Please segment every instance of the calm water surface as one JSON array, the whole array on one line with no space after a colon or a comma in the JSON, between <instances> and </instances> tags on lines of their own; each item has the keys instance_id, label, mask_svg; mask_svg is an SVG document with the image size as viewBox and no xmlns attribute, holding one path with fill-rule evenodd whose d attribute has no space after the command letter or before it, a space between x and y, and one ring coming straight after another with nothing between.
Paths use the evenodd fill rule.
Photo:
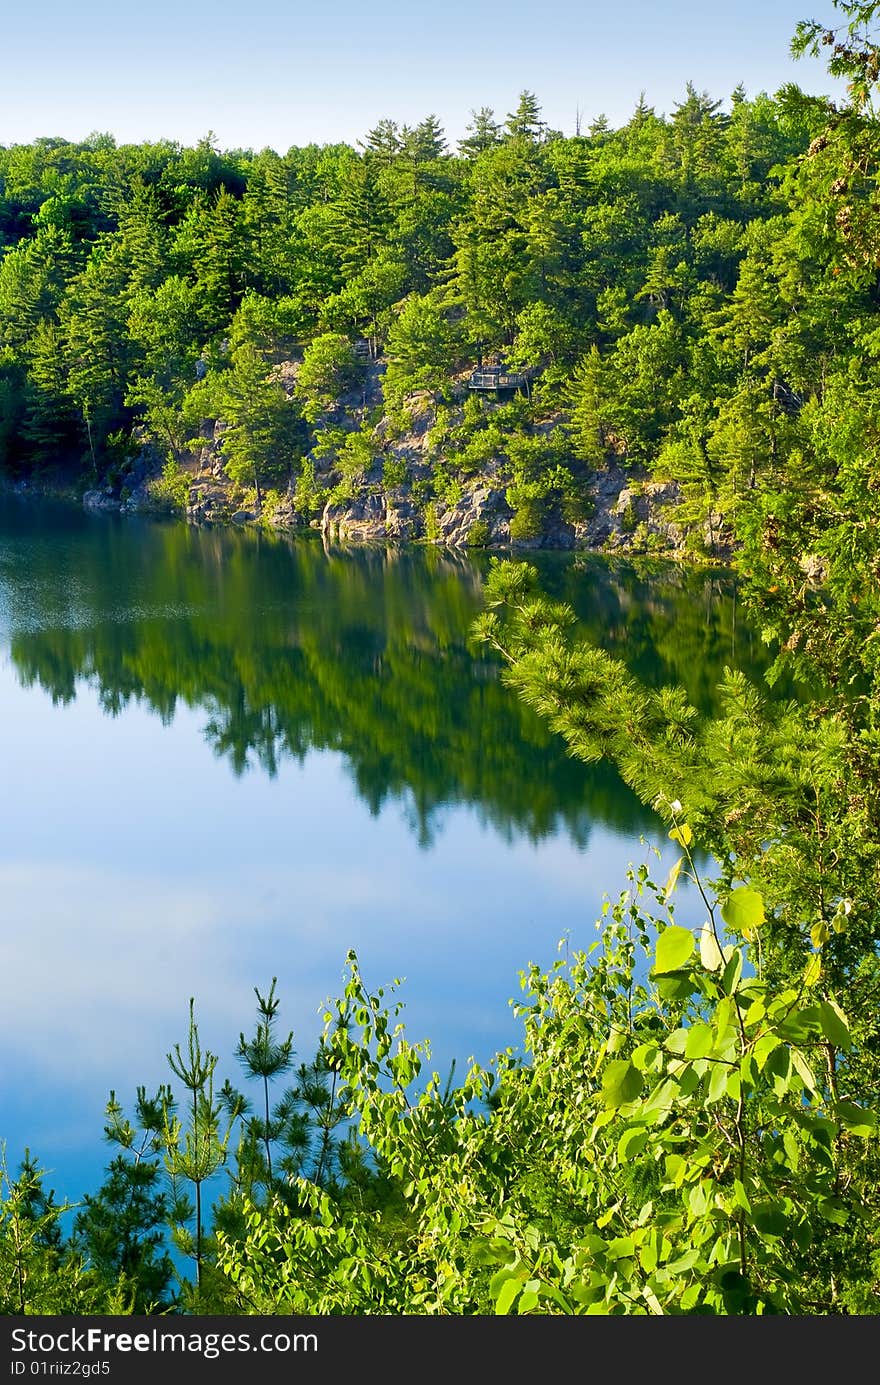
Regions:
<instances>
[{"instance_id":1,"label":"calm water surface","mask_svg":"<svg viewBox=\"0 0 880 1385\"><path fill-rule=\"evenodd\" d=\"M519 1041L508 1003L528 962L551 963L563 935L576 947L592 942L603 898L623 888L627 863L645 858L642 836L661 845L655 822L608 768L579 766L499 682L495 665L467 644L487 561L423 551L325 551L319 539L295 543L0 499L0 1053L0 1137L13 1167L29 1145L60 1196L75 1198L96 1182L104 1162L103 1107L111 1087L127 1103L140 1082L152 1087L169 1076L164 1054L185 1036L188 998L195 995L203 1040L222 1057L218 1074L240 1081L233 1053L241 1029L252 1030L255 994L277 974L284 1026L295 1030L298 1061L312 1056L322 1002L341 988L346 951L354 947L371 986L400 978L409 1037L430 1037L438 1069ZM539 562L546 589L574 604L586 631L652 684L679 680L707 711L725 663L756 671L761 651L743 624L725 578L657 566L648 574L593 558L544 556Z\"/></svg>"}]
</instances>

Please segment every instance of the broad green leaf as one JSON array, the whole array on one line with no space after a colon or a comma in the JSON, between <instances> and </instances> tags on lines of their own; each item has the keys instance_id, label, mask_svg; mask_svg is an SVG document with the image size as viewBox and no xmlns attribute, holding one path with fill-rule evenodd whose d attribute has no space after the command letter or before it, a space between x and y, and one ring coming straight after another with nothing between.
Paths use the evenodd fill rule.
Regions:
<instances>
[{"instance_id":1,"label":"broad green leaf","mask_svg":"<svg viewBox=\"0 0 880 1385\"><path fill-rule=\"evenodd\" d=\"M759 1038L754 1045L753 1054L756 1062L759 1068L763 1068L770 1054L779 1046L781 1041L775 1033L766 1033Z\"/></svg>"},{"instance_id":2,"label":"broad green leaf","mask_svg":"<svg viewBox=\"0 0 880 1385\"><path fill-rule=\"evenodd\" d=\"M812 1092L817 1091L817 1084L815 1076L803 1055L798 1049L792 1048L790 1051L791 1060L797 1072L807 1089Z\"/></svg>"},{"instance_id":3,"label":"broad green leaf","mask_svg":"<svg viewBox=\"0 0 880 1385\"><path fill-rule=\"evenodd\" d=\"M693 839L693 835L690 827L687 823L683 823L669 831L669 837L683 847L686 848L690 845Z\"/></svg>"},{"instance_id":4,"label":"broad green leaf","mask_svg":"<svg viewBox=\"0 0 880 1385\"><path fill-rule=\"evenodd\" d=\"M676 888L685 857L679 857L670 871L665 884L663 894L664 903L668 901Z\"/></svg>"},{"instance_id":5,"label":"broad green leaf","mask_svg":"<svg viewBox=\"0 0 880 1385\"><path fill-rule=\"evenodd\" d=\"M844 1050L849 1050L852 1042L850 1032L845 1017L833 1001L821 1001L819 1007L821 1028L824 1035L835 1046Z\"/></svg>"},{"instance_id":6,"label":"broad green leaf","mask_svg":"<svg viewBox=\"0 0 880 1385\"><path fill-rule=\"evenodd\" d=\"M767 1013L766 1005L763 997L759 997L752 1002L747 1011L744 1018L744 1021L747 1026L760 1023Z\"/></svg>"},{"instance_id":7,"label":"broad green leaf","mask_svg":"<svg viewBox=\"0 0 880 1385\"><path fill-rule=\"evenodd\" d=\"M678 1097L678 1085L671 1079L665 1079L645 1098L639 1108L639 1118L654 1125L666 1116Z\"/></svg>"},{"instance_id":8,"label":"broad green leaf","mask_svg":"<svg viewBox=\"0 0 880 1385\"><path fill-rule=\"evenodd\" d=\"M751 1217L752 1223L761 1234L777 1237L785 1236L788 1227L788 1220L782 1208L775 1202L765 1201L753 1205Z\"/></svg>"},{"instance_id":9,"label":"broad green leaf","mask_svg":"<svg viewBox=\"0 0 880 1385\"><path fill-rule=\"evenodd\" d=\"M711 1050L714 1038L712 1029L707 1024L695 1024L688 1029L685 1047L685 1056L690 1059L698 1059L706 1056Z\"/></svg>"},{"instance_id":10,"label":"broad green leaf","mask_svg":"<svg viewBox=\"0 0 880 1385\"><path fill-rule=\"evenodd\" d=\"M827 1198L819 1204L819 1213L825 1219L837 1225L845 1225L849 1215L847 1207L839 1199L833 1198Z\"/></svg>"},{"instance_id":11,"label":"broad green leaf","mask_svg":"<svg viewBox=\"0 0 880 1385\"><path fill-rule=\"evenodd\" d=\"M647 1043L637 1046L631 1056L631 1060L640 1071L646 1072L652 1069L659 1055L659 1050L657 1045L653 1043Z\"/></svg>"},{"instance_id":12,"label":"broad green leaf","mask_svg":"<svg viewBox=\"0 0 880 1385\"><path fill-rule=\"evenodd\" d=\"M810 934L811 940L815 948L821 948L828 940L830 936L830 929L828 924L820 920L811 927Z\"/></svg>"},{"instance_id":13,"label":"broad green leaf","mask_svg":"<svg viewBox=\"0 0 880 1385\"><path fill-rule=\"evenodd\" d=\"M673 1153L665 1156L665 1171L667 1179L675 1186L678 1187L685 1177L687 1170L686 1162L679 1154Z\"/></svg>"},{"instance_id":14,"label":"broad green leaf","mask_svg":"<svg viewBox=\"0 0 880 1385\"><path fill-rule=\"evenodd\" d=\"M635 1245L632 1237L628 1236L622 1236L614 1239L608 1243L607 1250L608 1257L616 1260L632 1258L635 1254Z\"/></svg>"},{"instance_id":15,"label":"broad green leaf","mask_svg":"<svg viewBox=\"0 0 880 1385\"><path fill-rule=\"evenodd\" d=\"M690 930L672 924L664 930L658 938L656 950L655 969L657 973L666 973L678 970L688 962L694 949L694 938Z\"/></svg>"},{"instance_id":16,"label":"broad green leaf","mask_svg":"<svg viewBox=\"0 0 880 1385\"><path fill-rule=\"evenodd\" d=\"M709 1205L707 1187L704 1181L691 1187L687 1195L687 1203L690 1211L696 1216L700 1216L704 1215Z\"/></svg>"},{"instance_id":17,"label":"broad green leaf","mask_svg":"<svg viewBox=\"0 0 880 1385\"><path fill-rule=\"evenodd\" d=\"M837 1118L851 1133L863 1136L869 1136L873 1134L877 1125L877 1119L875 1113L850 1101L842 1100L835 1106L835 1114Z\"/></svg>"},{"instance_id":18,"label":"broad green leaf","mask_svg":"<svg viewBox=\"0 0 880 1385\"><path fill-rule=\"evenodd\" d=\"M697 1060L688 1065L680 1075L679 1080L679 1089L682 1096L687 1097L693 1094L699 1086L706 1069L706 1063L702 1060Z\"/></svg>"},{"instance_id":19,"label":"broad green leaf","mask_svg":"<svg viewBox=\"0 0 880 1385\"><path fill-rule=\"evenodd\" d=\"M642 1075L631 1061L624 1060L612 1060L604 1070L602 1080L602 1091L603 1099L607 1107L615 1108L636 1100L641 1093L644 1084Z\"/></svg>"},{"instance_id":20,"label":"broad green leaf","mask_svg":"<svg viewBox=\"0 0 880 1385\"><path fill-rule=\"evenodd\" d=\"M707 920L703 925L700 934L700 954L702 965L709 971L719 970L723 965L723 955L715 936L711 923Z\"/></svg>"},{"instance_id":21,"label":"broad green leaf","mask_svg":"<svg viewBox=\"0 0 880 1385\"><path fill-rule=\"evenodd\" d=\"M768 1056L765 1066L765 1072L772 1077L774 1091L777 1096L782 1097L791 1087L792 1057L790 1050L784 1046L780 1045Z\"/></svg>"},{"instance_id":22,"label":"broad green leaf","mask_svg":"<svg viewBox=\"0 0 880 1385\"><path fill-rule=\"evenodd\" d=\"M732 891L722 906L721 912L725 922L730 928L750 939L754 930L762 925L765 920L763 896L757 891L748 887L739 887Z\"/></svg>"},{"instance_id":23,"label":"broad green leaf","mask_svg":"<svg viewBox=\"0 0 880 1385\"><path fill-rule=\"evenodd\" d=\"M841 933L846 930L848 918L852 910L852 901L848 899L843 899L839 903L832 919L832 924L836 933Z\"/></svg>"},{"instance_id":24,"label":"broad green leaf","mask_svg":"<svg viewBox=\"0 0 880 1385\"><path fill-rule=\"evenodd\" d=\"M725 965L722 975L722 988L727 995L733 995L741 979L742 971L742 952L736 948Z\"/></svg>"},{"instance_id":25,"label":"broad green leaf","mask_svg":"<svg viewBox=\"0 0 880 1385\"><path fill-rule=\"evenodd\" d=\"M821 1019L819 1007L815 1005L805 1007L788 1015L777 1024L777 1031L781 1038L800 1043L812 1035L821 1032Z\"/></svg>"},{"instance_id":26,"label":"broad green leaf","mask_svg":"<svg viewBox=\"0 0 880 1385\"><path fill-rule=\"evenodd\" d=\"M666 1041L665 1046L668 1051L680 1055L685 1053L688 1035L688 1030L684 1028L678 1028L672 1032Z\"/></svg>"},{"instance_id":27,"label":"broad green leaf","mask_svg":"<svg viewBox=\"0 0 880 1385\"><path fill-rule=\"evenodd\" d=\"M821 978L822 972L822 965L821 954L815 952L810 958L805 969L803 979L805 985L809 987L815 986Z\"/></svg>"},{"instance_id":28,"label":"broad green leaf","mask_svg":"<svg viewBox=\"0 0 880 1385\"><path fill-rule=\"evenodd\" d=\"M534 1280L530 1280L525 1285L517 1306L517 1312L521 1314L526 1314L534 1311L538 1304L540 1281Z\"/></svg>"},{"instance_id":29,"label":"broad green leaf","mask_svg":"<svg viewBox=\"0 0 880 1385\"><path fill-rule=\"evenodd\" d=\"M510 1277L503 1282L496 1298L495 1315L508 1315L523 1285L521 1279L514 1277Z\"/></svg>"},{"instance_id":30,"label":"broad green leaf","mask_svg":"<svg viewBox=\"0 0 880 1385\"><path fill-rule=\"evenodd\" d=\"M708 1101L713 1102L719 1100L726 1095L728 1078L730 1070L726 1064L719 1062L712 1065L711 1073L708 1090Z\"/></svg>"},{"instance_id":31,"label":"broad green leaf","mask_svg":"<svg viewBox=\"0 0 880 1385\"><path fill-rule=\"evenodd\" d=\"M690 994L698 988L692 972L687 971L656 975L657 988L662 998L668 1001L678 1001L687 999Z\"/></svg>"},{"instance_id":32,"label":"broad green leaf","mask_svg":"<svg viewBox=\"0 0 880 1385\"><path fill-rule=\"evenodd\" d=\"M740 1207L747 1212L751 1212L751 1205L745 1189L742 1183L739 1179L734 1179L734 1204Z\"/></svg>"},{"instance_id":33,"label":"broad green leaf","mask_svg":"<svg viewBox=\"0 0 880 1385\"><path fill-rule=\"evenodd\" d=\"M618 1143L617 1150L618 1159L623 1163L638 1157L642 1152L648 1142L649 1132L642 1128L635 1128L625 1132Z\"/></svg>"},{"instance_id":34,"label":"broad green leaf","mask_svg":"<svg viewBox=\"0 0 880 1385\"><path fill-rule=\"evenodd\" d=\"M791 1169L796 1172L800 1164L801 1150L794 1132L789 1130L785 1130L782 1137L783 1145L788 1163Z\"/></svg>"},{"instance_id":35,"label":"broad green leaf","mask_svg":"<svg viewBox=\"0 0 880 1385\"><path fill-rule=\"evenodd\" d=\"M668 1261L665 1267L666 1271L672 1275L678 1275L683 1274L690 1270L696 1265L700 1258L700 1250L696 1248L692 1248L673 1260Z\"/></svg>"}]
</instances>

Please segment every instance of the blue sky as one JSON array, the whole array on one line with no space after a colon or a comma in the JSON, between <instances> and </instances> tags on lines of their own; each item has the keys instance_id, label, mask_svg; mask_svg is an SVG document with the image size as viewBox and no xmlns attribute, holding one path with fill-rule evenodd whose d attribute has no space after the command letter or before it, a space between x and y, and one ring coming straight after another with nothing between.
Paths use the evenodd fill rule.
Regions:
<instances>
[{"instance_id":1,"label":"blue sky","mask_svg":"<svg viewBox=\"0 0 880 1385\"><path fill-rule=\"evenodd\" d=\"M233 4L226 0L78 0L36 0L26 5L6 0L1 19L3 69L0 84L0 145L53 134L79 140L97 129L123 141L168 138L190 143L213 130L221 146L286 149L293 144L359 139L382 117L410 124L436 112L452 141L462 137L472 108L489 105L503 118L524 88L536 93L550 126L572 133L578 111L585 127L602 112L614 125L626 121L642 91L659 112L670 112L689 81L725 100L740 81L750 96L794 80L807 91L835 93L820 61L791 59L788 46L799 18L834 21L833 0L668 0L627 0L510 0L481 5L474 0L427 5L415 0L254 0Z\"/></svg>"}]
</instances>

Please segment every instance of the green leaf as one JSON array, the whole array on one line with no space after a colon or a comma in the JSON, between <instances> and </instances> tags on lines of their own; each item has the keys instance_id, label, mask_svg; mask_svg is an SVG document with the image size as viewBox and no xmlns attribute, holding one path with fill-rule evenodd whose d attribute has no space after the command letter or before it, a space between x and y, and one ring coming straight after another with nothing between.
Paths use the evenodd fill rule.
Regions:
<instances>
[{"instance_id":1,"label":"green leaf","mask_svg":"<svg viewBox=\"0 0 880 1385\"><path fill-rule=\"evenodd\" d=\"M820 950L830 938L830 926L821 919L810 928L810 937L814 947Z\"/></svg>"},{"instance_id":2,"label":"green leaf","mask_svg":"<svg viewBox=\"0 0 880 1385\"><path fill-rule=\"evenodd\" d=\"M796 1172L800 1165L801 1149L797 1139L793 1131L789 1130L785 1130L782 1137L783 1145L788 1163L792 1170Z\"/></svg>"},{"instance_id":3,"label":"green leaf","mask_svg":"<svg viewBox=\"0 0 880 1385\"><path fill-rule=\"evenodd\" d=\"M707 1056L712 1047L714 1036L710 1026L701 1023L692 1025L688 1030L685 1047L685 1056L689 1059L697 1059Z\"/></svg>"},{"instance_id":4,"label":"green leaf","mask_svg":"<svg viewBox=\"0 0 880 1385\"><path fill-rule=\"evenodd\" d=\"M673 972L683 967L691 957L694 947L694 937L690 931L677 925L670 925L660 935L657 942L655 964L655 971L659 973Z\"/></svg>"},{"instance_id":5,"label":"green leaf","mask_svg":"<svg viewBox=\"0 0 880 1385\"><path fill-rule=\"evenodd\" d=\"M779 1046L781 1041L776 1034L769 1032L762 1035L756 1042L754 1046L753 1052L755 1060L759 1068L763 1068L770 1054Z\"/></svg>"},{"instance_id":6,"label":"green leaf","mask_svg":"<svg viewBox=\"0 0 880 1385\"><path fill-rule=\"evenodd\" d=\"M877 1119L875 1113L850 1101L843 1100L836 1103L835 1114L837 1118L851 1133L863 1136L869 1136L873 1134L877 1125Z\"/></svg>"},{"instance_id":7,"label":"green leaf","mask_svg":"<svg viewBox=\"0 0 880 1385\"><path fill-rule=\"evenodd\" d=\"M496 1315L506 1315L510 1313L514 1302L523 1286L521 1280L516 1277L509 1277L503 1282L496 1298L495 1311Z\"/></svg>"},{"instance_id":8,"label":"green leaf","mask_svg":"<svg viewBox=\"0 0 880 1385\"><path fill-rule=\"evenodd\" d=\"M618 1143L617 1150L618 1159L622 1162L626 1162L639 1156L647 1144L649 1132L642 1128L634 1128L625 1132Z\"/></svg>"},{"instance_id":9,"label":"green leaf","mask_svg":"<svg viewBox=\"0 0 880 1385\"><path fill-rule=\"evenodd\" d=\"M832 1001L822 1001L819 1007L821 1029L826 1038L837 1047L846 1050L850 1049L852 1042L850 1032L845 1017L837 1005Z\"/></svg>"},{"instance_id":10,"label":"green leaf","mask_svg":"<svg viewBox=\"0 0 880 1385\"><path fill-rule=\"evenodd\" d=\"M695 1060L679 1074L679 1089L683 1098L692 1095L697 1089L706 1070L706 1063L701 1060Z\"/></svg>"},{"instance_id":11,"label":"green leaf","mask_svg":"<svg viewBox=\"0 0 880 1385\"><path fill-rule=\"evenodd\" d=\"M753 930L761 926L765 920L763 896L757 891L748 887L739 887L731 892L721 909L725 923L733 930L749 939Z\"/></svg>"},{"instance_id":12,"label":"green leaf","mask_svg":"<svg viewBox=\"0 0 880 1385\"><path fill-rule=\"evenodd\" d=\"M525 1314L534 1311L538 1304L540 1281L534 1280L530 1280L525 1285L521 1294L517 1310L521 1314Z\"/></svg>"},{"instance_id":13,"label":"green leaf","mask_svg":"<svg viewBox=\"0 0 880 1385\"><path fill-rule=\"evenodd\" d=\"M677 885L680 874L684 861L683 857L680 856L670 871L665 884L663 894L663 902L667 902L675 890Z\"/></svg>"},{"instance_id":14,"label":"green leaf","mask_svg":"<svg viewBox=\"0 0 880 1385\"><path fill-rule=\"evenodd\" d=\"M791 1060L806 1089L812 1092L817 1091L817 1084L815 1076L802 1054L795 1048L790 1049Z\"/></svg>"},{"instance_id":15,"label":"green leaf","mask_svg":"<svg viewBox=\"0 0 880 1385\"><path fill-rule=\"evenodd\" d=\"M672 829L668 834L671 839L686 849L690 845L693 839L693 835L690 827L687 823L683 823Z\"/></svg>"},{"instance_id":16,"label":"green leaf","mask_svg":"<svg viewBox=\"0 0 880 1385\"><path fill-rule=\"evenodd\" d=\"M742 954L739 949L735 949L725 965L722 975L722 988L727 995L732 995L736 990L742 975Z\"/></svg>"},{"instance_id":17,"label":"green leaf","mask_svg":"<svg viewBox=\"0 0 880 1385\"><path fill-rule=\"evenodd\" d=\"M708 1092L708 1101L713 1102L719 1100L726 1095L728 1078L730 1070L726 1064L719 1062L712 1066Z\"/></svg>"},{"instance_id":18,"label":"green leaf","mask_svg":"<svg viewBox=\"0 0 880 1385\"><path fill-rule=\"evenodd\" d=\"M677 1099L678 1095L678 1085L671 1079L666 1079L659 1083L639 1107L639 1118L654 1124L665 1118Z\"/></svg>"},{"instance_id":19,"label":"green leaf","mask_svg":"<svg viewBox=\"0 0 880 1385\"><path fill-rule=\"evenodd\" d=\"M658 1046L653 1043L647 1043L637 1046L631 1056L632 1062L640 1071L649 1072L655 1065L659 1052Z\"/></svg>"},{"instance_id":20,"label":"green leaf","mask_svg":"<svg viewBox=\"0 0 880 1385\"><path fill-rule=\"evenodd\" d=\"M846 1224L849 1215L847 1207L839 1199L831 1197L820 1202L818 1210L821 1216L834 1224L842 1226Z\"/></svg>"},{"instance_id":21,"label":"green leaf","mask_svg":"<svg viewBox=\"0 0 880 1385\"><path fill-rule=\"evenodd\" d=\"M621 1106L637 1099L643 1089L644 1081L642 1075L630 1061L622 1060L614 1060L607 1065L602 1075L602 1091L603 1099L607 1107L614 1108Z\"/></svg>"},{"instance_id":22,"label":"green leaf","mask_svg":"<svg viewBox=\"0 0 880 1385\"><path fill-rule=\"evenodd\" d=\"M792 1059L790 1050L780 1044L779 1048L775 1048L768 1056L763 1070L773 1079L773 1089L777 1096L784 1096L791 1085L791 1079Z\"/></svg>"},{"instance_id":23,"label":"green leaf","mask_svg":"<svg viewBox=\"0 0 880 1385\"><path fill-rule=\"evenodd\" d=\"M662 998L668 1001L678 1001L687 999L692 992L698 988L691 971L665 974L656 976L657 988Z\"/></svg>"},{"instance_id":24,"label":"green leaf","mask_svg":"<svg viewBox=\"0 0 880 1385\"><path fill-rule=\"evenodd\" d=\"M777 1237L785 1236L788 1227L788 1220L784 1212L778 1204L768 1201L764 1201L753 1206L751 1219L753 1224L761 1234Z\"/></svg>"}]
</instances>

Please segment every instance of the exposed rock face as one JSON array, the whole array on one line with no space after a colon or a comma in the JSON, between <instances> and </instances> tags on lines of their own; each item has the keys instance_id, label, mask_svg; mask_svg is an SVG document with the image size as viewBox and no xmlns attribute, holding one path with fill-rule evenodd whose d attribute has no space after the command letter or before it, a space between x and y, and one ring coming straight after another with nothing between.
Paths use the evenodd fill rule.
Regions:
<instances>
[{"instance_id":1,"label":"exposed rock face","mask_svg":"<svg viewBox=\"0 0 880 1385\"><path fill-rule=\"evenodd\" d=\"M445 456L446 441L464 421L467 374L453 382L452 401L445 401L441 429L435 430L441 409L431 391L417 392L406 401L411 420L402 434L396 417L382 416L382 362L370 362L358 387L339 398L315 426L317 436L329 428L346 434L363 430L371 449L352 499L326 503L319 519L310 519L297 509L295 490L273 496L261 515L256 512L252 497L231 483L223 461L224 422L204 420L191 452L183 461L186 520L197 524L262 523L284 531L309 526L320 530L326 541L393 543L423 538L452 550L474 548L529 550L655 551L681 555L690 550L728 558L734 543L719 514L709 515L697 533L679 518L681 497L677 482L654 482L623 467L613 451L600 471L590 472L573 459L570 464L577 491L588 500L583 520L566 519L561 498L534 511L536 535L525 535L527 515L516 516L506 497L512 467L503 451L480 458L480 475L465 482L466 490L455 503L426 504L438 465L455 475L457 458ZM150 483L161 474L163 457L142 435L140 451L121 488L91 489L82 499L87 509L151 510L171 508L155 496ZM312 467L317 494L330 494L341 473L332 432L329 445L315 446L305 459ZM283 360L272 369L290 399L294 396L299 363ZM557 411L533 423L530 433L552 435L565 418Z\"/></svg>"},{"instance_id":2,"label":"exposed rock face","mask_svg":"<svg viewBox=\"0 0 880 1385\"><path fill-rule=\"evenodd\" d=\"M354 540L367 541L387 538L385 497L377 493L367 493L351 501L325 505L322 517L322 531L326 537L341 540Z\"/></svg>"},{"instance_id":3,"label":"exposed rock face","mask_svg":"<svg viewBox=\"0 0 880 1385\"><path fill-rule=\"evenodd\" d=\"M399 541L405 541L420 537L424 532L424 521L415 504L410 498L398 492L386 497L386 525L389 538Z\"/></svg>"},{"instance_id":4,"label":"exposed rock face","mask_svg":"<svg viewBox=\"0 0 880 1385\"><path fill-rule=\"evenodd\" d=\"M424 522L416 504L401 489L390 492L374 491L362 495L350 501L326 505L319 524L326 539L341 541L406 541L421 537L424 532Z\"/></svg>"},{"instance_id":5,"label":"exposed rock face","mask_svg":"<svg viewBox=\"0 0 880 1385\"><path fill-rule=\"evenodd\" d=\"M185 517L193 523L217 524L226 522L232 517L228 486L223 485L219 479L210 476L195 478L190 485Z\"/></svg>"},{"instance_id":6,"label":"exposed rock face","mask_svg":"<svg viewBox=\"0 0 880 1385\"><path fill-rule=\"evenodd\" d=\"M436 514L436 532L432 537L434 542L456 547L464 547L476 542L483 546L502 546L510 542L510 520L513 512L507 503L504 490L485 485L479 485L460 498L454 506Z\"/></svg>"},{"instance_id":7,"label":"exposed rock face","mask_svg":"<svg viewBox=\"0 0 880 1385\"><path fill-rule=\"evenodd\" d=\"M82 503L85 508L91 510L120 510L120 500L109 489L94 489L85 492L82 498Z\"/></svg>"},{"instance_id":8,"label":"exposed rock face","mask_svg":"<svg viewBox=\"0 0 880 1385\"><path fill-rule=\"evenodd\" d=\"M675 510L680 498L678 482L645 482L634 486L631 474L613 464L594 475L589 489L594 508L588 518L575 524L575 547L592 549L623 550L647 545L676 551L681 548L686 532L674 519Z\"/></svg>"}]
</instances>

